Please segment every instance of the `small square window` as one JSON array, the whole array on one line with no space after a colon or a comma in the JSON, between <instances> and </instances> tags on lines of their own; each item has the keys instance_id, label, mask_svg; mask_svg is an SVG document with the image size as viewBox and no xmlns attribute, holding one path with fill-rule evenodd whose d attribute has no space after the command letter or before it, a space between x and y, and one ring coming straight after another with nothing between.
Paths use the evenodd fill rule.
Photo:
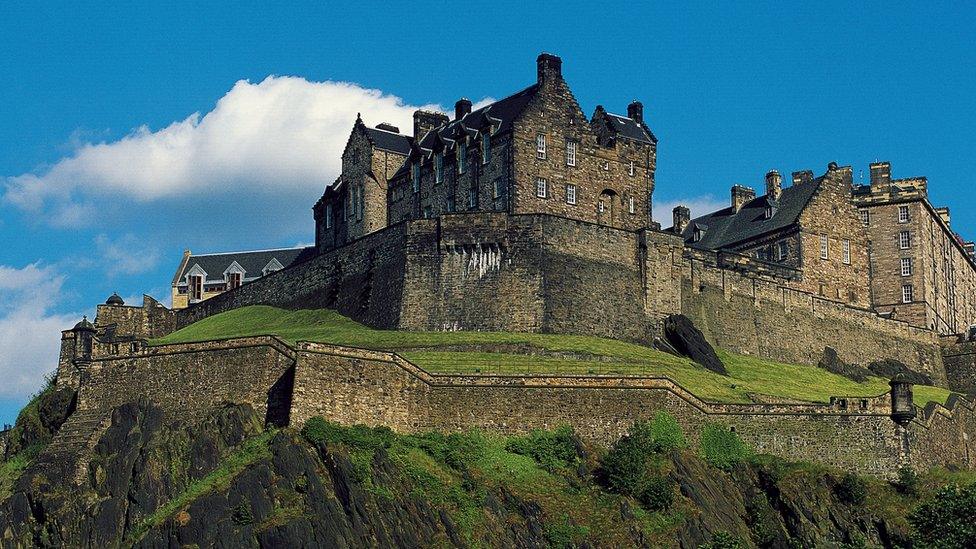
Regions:
<instances>
[{"instance_id":1,"label":"small square window","mask_svg":"<svg viewBox=\"0 0 976 549\"><path fill-rule=\"evenodd\" d=\"M913 273L913 269L912 258L901 258L900 262L901 270L901 276L911 276Z\"/></svg>"},{"instance_id":2,"label":"small square window","mask_svg":"<svg viewBox=\"0 0 976 549\"><path fill-rule=\"evenodd\" d=\"M544 178L536 178L536 193L537 197L542 198L547 198L547 180Z\"/></svg>"},{"instance_id":3,"label":"small square window","mask_svg":"<svg viewBox=\"0 0 976 549\"><path fill-rule=\"evenodd\" d=\"M907 223L909 220L909 208L906 204L902 206L899 206L898 213L898 219L899 223Z\"/></svg>"},{"instance_id":4,"label":"small square window","mask_svg":"<svg viewBox=\"0 0 976 549\"><path fill-rule=\"evenodd\" d=\"M537 159L546 159L547 155L546 144L546 134L537 134L536 141L536 153Z\"/></svg>"},{"instance_id":5,"label":"small square window","mask_svg":"<svg viewBox=\"0 0 976 549\"><path fill-rule=\"evenodd\" d=\"M575 184L567 184L566 189L566 203L574 206L577 202L576 191L577 193L577 188Z\"/></svg>"},{"instance_id":6,"label":"small square window","mask_svg":"<svg viewBox=\"0 0 976 549\"><path fill-rule=\"evenodd\" d=\"M909 284L910 285L903 285L902 290L902 303L912 303L914 300L913 286Z\"/></svg>"}]
</instances>

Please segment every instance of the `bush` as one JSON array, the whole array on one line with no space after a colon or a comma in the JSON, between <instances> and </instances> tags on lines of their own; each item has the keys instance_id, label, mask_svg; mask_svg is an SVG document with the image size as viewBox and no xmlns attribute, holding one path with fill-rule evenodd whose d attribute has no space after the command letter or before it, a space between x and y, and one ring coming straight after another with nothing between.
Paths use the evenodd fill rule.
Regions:
<instances>
[{"instance_id":1,"label":"bush","mask_svg":"<svg viewBox=\"0 0 976 549\"><path fill-rule=\"evenodd\" d=\"M433 432L413 437L408 437L408 443L424 450L436 460L460 471L466 470L469 465L481 458L485 454L488 444L483 433L476 431L463 433L453 433L449 435Z\"/></svg>"},{"instance_id":2,"label":"bush","mask_svg":"<svg viewBox=\"0 0 976 549\"><path fill-rule=\"evenodd\" d=\"M866 483L859 477L852 473L847 473L835 487L834 490L839 500L850 505L860 505L865 501L866 495Z\"/></svg>"},{"instance_id":3,"label":"bush","mask_svg":"<svg viewBox=\"0 0 976 549\"><path fill-rule=\"evenodd\" d=\"M708 543L700 545L698 549L743 549L744 545L740 539L729 533L723 531L714 534Z\"/></svg>"},{"instance_id":4,"label":"bush","mask_svg":"<svg viewBox=\"0 0 976 549\"><path fill-rule=\"evenodd\" d=\"M357 425L350 427L345 427L326 420L321 417L313 417L307 421L302 430L302 435L311 442L317 444L329 443L336 444L343 444L355 449L374 451L381 448L389 448L395 440L395 435L392 430L387 427L380 427L372 428L361 425Z\"/></svg>"},{"instance_id":5,"label":"bush","mask_svg":"<svg viewBox=\"0 0 976 549\"><path fill-rule=\"evenodd\" d=\"M736 433L719 424L706 424L701 436L701 447L702 455L706 461L715 467L728 471L732 469L735 465L748 458L752 455L751 449L740 439Z\"/></svg>"},{"instance_id":6,"label":"bush","mask_svg":"<svg viewBox=\"0 0 976 549\"><path fill-rule=\"evenodd\" d=\"M963 547L976 547L976 483L963 488L956 485L944 487L930 500L925 502L913 511L908 518L913 530L913 541L918 547L940 549Z\"/></svg>"},{"instance_id":7,"label":"bush","mask_svg":"<svg viewBox=\"0 0 976 549\"><path fill-rule=\"evenodd\" d=\"M654 417L650 422L648 429L648 433L655 451L661 453L670 452L685 447L687 444L681 427L673 416L666 412L657 412Z\"/></svg>"},{"instance_id":8,"label":"bush","mask_svg":"<svg viewBox=\"0 0 976 549\"><path fill-rule=\"evenodd\" d=\"M675 485L674 481L666 476L658 475L645 477L644 486L637 498L645 508L651 511L660 511L669 509L673 503L675 498Z\"/></svg>"},{"instance_id":9,"label":"bush","mask_svg":"<svg viewBox=\"0 0 976 549\"><path fill-rule=\"evenodd\" d=\"M554 431L534 430L528 436L512 438L506 445L506 450L516 454L531 457L550 473L561 467L573 466L580 461L580 448L575 433L570 426L561 426Z\"/></svg>"},{"instance_id":10,"label":"bush","mask_svg":"<svg viewBox=\"0 0 976 549\"><path fill-rule=\"evenodd\" d=\"M918 491L918 477L914 469L909 466L905 466L899 469L897 478L893 484L897 491L905 495L916 495Z\"/></svg>"}]
</instances>

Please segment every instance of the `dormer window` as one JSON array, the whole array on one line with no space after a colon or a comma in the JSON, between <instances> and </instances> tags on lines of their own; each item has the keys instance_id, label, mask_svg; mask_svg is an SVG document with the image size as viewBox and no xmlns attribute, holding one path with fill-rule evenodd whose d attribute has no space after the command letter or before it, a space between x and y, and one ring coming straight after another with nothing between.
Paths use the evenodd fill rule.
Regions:
<instances>
[{"instance_id":1,"label":"dormer window","mask_svg":"<svg viewBox=\"0 0 976 549\"><path fill-rule=\"evenodd\" d=\"M467 157L467 153L466 144L462 142L459 142L457 148L457 164L458 174L464 174L466 169Z\"/></svg>"},{"instance_id":2,"label":"dormer window","mask_svg":"<svg viewBox=\"0 0 976 549\"><path fill-rule=\"evenodd\" d=\"M273 258L262 270L262 275L266 276L266 275L282 270L284 267L277 259Z\"/></svg>"},{"instance_id":3,"label":"dormer window","mask_svg":"<svg viewBox=\"0 0 976 549\"><path fill-rule=\"evenodd\" d=\"M414 193L418 193L420 189L420 164L419 160L412 164L412 184Z\"/></svg>"},{"instance_id":4,"label":"dormer window","mask_svg":"<svg viewBox=\"0 0 976 549\"><path fill-rule=\"evenodd\" d=\"M485 131L482 135L482 164L488 164L490 160L491 153L491 149L490 131Z\"/></svg>"},{"instance_id":5,"label":"dormer window","mask_svg":"<svg viewBox=\"0 0 976 549\"><path fill-rule=\"evenodd\" d=\"M238 272L231 272L227 274L227 289L232 290L241 286L242 284L242 274Z\"/></svg>"},{"instance_id":6,"label":"dormer window","mask_svg":"<svg viewBox=\"0 0 976 549\"><path fill-rule=\"evenodd\" d=\"M774 211L773 207L771 205L767 205L765 209L764 216L765 219L771 219L773 215Z\"/></svg>"},{"instance_id":7,"label":"dormer window","mask_svg":"<svg viewBox=\"0 0 976 549\"><path fill-rule=\"evenodd\" d=\"M188 279L189 297L191 301L198 301L202 299L203 293L203 277L199 275L190 275Z\"/></svg>"},{"instance_id":8,"label":"dormer window","mask_svg":"<svg viewBox=\"0 0 976 549\"><path fill-rule=\"evenodd\" d=\"M693 241L696 242L700 242L702 239L704 235L705 231L700 227L696 227L693 232Z\"/></svg>"}]
</instances>

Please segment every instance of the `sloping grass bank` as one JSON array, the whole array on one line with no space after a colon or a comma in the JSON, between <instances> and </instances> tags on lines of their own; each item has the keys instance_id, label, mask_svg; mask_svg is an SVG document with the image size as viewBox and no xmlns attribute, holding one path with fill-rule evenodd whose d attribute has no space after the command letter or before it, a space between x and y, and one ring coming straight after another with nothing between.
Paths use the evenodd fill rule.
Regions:
<instances>
[{"instance_id":1,"label":"sloping grass bank","mask_svg":"<svg viewBox=\"0 0 976 549\"><path fill-rule=\"evenodd\" d=\"M641 345L591 336L497 332L415 332L372 329L330 310L307 310L291 311L265 306L251 306L212 316L152 342L157 345L259 335L275 335L289 342L308 341L396 352L432 373L565 374L611 374L667 376L704 399L721 402L746 403L752 393L787 399L827 403L831 396L865 397L878 395L888 390L887 379L875 378L859 383L814 367L774 362L720 350L719 354L731 375L727 377L713 373L690 361ZM915 386L915 400L921 407L930 401L945 402L951 392L937 387ZM491 352L483 349L490 346L527 348L530 352ZM464 346L475 346L478 350L456 350Z\"/></svg>"}]
</instances>

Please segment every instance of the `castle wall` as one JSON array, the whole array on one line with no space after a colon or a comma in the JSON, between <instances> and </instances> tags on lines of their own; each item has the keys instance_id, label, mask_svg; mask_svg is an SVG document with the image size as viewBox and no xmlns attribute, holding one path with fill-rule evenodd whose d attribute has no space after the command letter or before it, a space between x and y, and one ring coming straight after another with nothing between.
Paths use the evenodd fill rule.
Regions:
<instances>
[{"instance_id":1,"label":"castle wall","mask_svg":"<svg viewBox=\"0 0 976 549\"><path fill-rule=\"evenodd\" d=\"M150 296L144 295L142 306L114 305L98 305L95 325L100 329L115 325L114 333L126 336L132 336L143 339L149 339L162 336L173 331L176 326L176 318L173 312Z\"/></svg>"},{"instance_id":2,"label":"castle wall","mask_svg":"<svg viewBox=\"0 0 976 549\"><path fill-rule=\"evenodd\" d=\"M920 469L936 465L975 465L966 433L974 432L971 406L957 402L909 425L907 432L908 450L904 446L906 433L889 418L890 400L887 394L871 399L837 399L830 404L717 404L703 401L666 378L551 376L432 375L393 354L314 344L302 344L298 351L291 423L296 426L317 415L344 424L385 425L402 432L483 430L518 435L537 428L551 429L568 423L585 439L607 446L624 434L636 419L647 419L663 409L676 417L693 444L706 423L718 423L733 429L759 452L775 454L788 459L812 461L876 475L892 476L902 464L911 463Z\"/></svg>"},{"instance_id":3,"label":"castle wall","mask_svg":"<svg viewBox=\"0 0 976 549\"><path fill-rule=\"evenodd\" d=\"M294 354L288 346L273 337L258 337L149 348L134 354L93 359L90 363L81 363L81 384L78 395L78 410L107 412L118 405L144 398L179 416L203 414L227 402L246 403L280 424L286 421L291 392L290 370L294 364Z\"/></svg>"},{"instance_id":4,"label":"castle wall","mask_svg":"<svg viewBox=\"0 0 976 549\"><path fill-rule=\"evenodd\" d=\"M943 359L947 375L948 386L951 390L968 395L976 395L976 342L965 342L946 345L943 350Z\"/></svg>"},{"instance_id":5,"label":"castle wall","mask_svg":"<svg viewBox=\"0 0 976 549\"><path fill-rule=\"evenodd\" d=\"M859 309L792 288L790 281L776 278L774 273L741 272L718 266L720 254L699 251L685 256L681 301L683 313L691 318L714 345L735 352L792 363L817 364L827 346L834 347L841 359L866 366L871 362L887 358L898 360L912 368L930 375L937 384L946 385L946 376L938 340L933 333L903 323L881 318L869 311Z\"/></svg>"}]
</instances>

